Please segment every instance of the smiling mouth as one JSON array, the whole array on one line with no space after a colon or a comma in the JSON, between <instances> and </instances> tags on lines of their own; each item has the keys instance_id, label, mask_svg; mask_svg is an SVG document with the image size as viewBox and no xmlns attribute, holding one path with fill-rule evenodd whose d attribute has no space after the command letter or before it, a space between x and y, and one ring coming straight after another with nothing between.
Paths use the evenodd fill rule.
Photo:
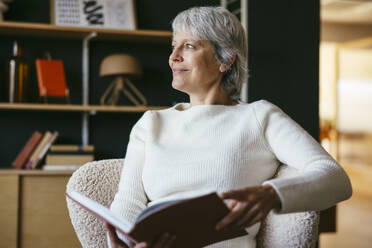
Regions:
<instances>
[{"instance_id":1,"label":"smiling mouth","mask_svg":"<svg viewBox=\"0 0 372 248\"><path fill-rule=\"evenodd\" d=\"M183 69L174 69L172 70L173 74L173 75L177 75L188 71L189 70Z\"/></svg>"}]
</instances>

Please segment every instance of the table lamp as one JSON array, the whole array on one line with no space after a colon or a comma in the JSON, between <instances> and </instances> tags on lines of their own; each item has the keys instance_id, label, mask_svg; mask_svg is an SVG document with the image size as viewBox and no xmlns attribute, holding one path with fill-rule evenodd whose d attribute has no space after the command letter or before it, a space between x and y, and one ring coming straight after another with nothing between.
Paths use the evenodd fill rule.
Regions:
<instances>
[{"instance_id":1,"label":"table lamp","mask_svg":"<svg viewBox=\"0 0 372 248\"><path fill-rule=\"evenodd\" d=\"M134 79L142 77L142 69L140 64L138 60L132 56L124 54L114 54L106 57L102 62L100 66L100 77L109 76L115 76L114 80L111 83L102 96L100 100L101 105L116 105L119 98L121 92L125 94L129 99L133 103L137 106L142 106L147 105L147 100L143 95L133 84L129 79ZM129 89L133 91L134 95L128 90Z\"/></svg>"}]
</instances>

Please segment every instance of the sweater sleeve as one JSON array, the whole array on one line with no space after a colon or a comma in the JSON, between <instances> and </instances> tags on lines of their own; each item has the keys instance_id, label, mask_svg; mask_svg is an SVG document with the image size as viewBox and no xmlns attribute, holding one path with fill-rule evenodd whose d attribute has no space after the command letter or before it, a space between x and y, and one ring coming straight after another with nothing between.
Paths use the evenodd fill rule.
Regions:
<instances>
[{"instance_id":1,"label":"sweater sleeve","mask_svg":"<svg viewBox=\"0 0 372 248\"><path fill-rule=\"evenodd\" d=\"M142 172L145 160L145 142L151 115L151 111L147 111L134 126L131 131L120 180L117 192L111 205L111 210L131 223L134 223L136 217L147 205L147 197L142 182Z\"/></svg>"},{"instance_id":2,"label":"sweater sleeve","mask_svg":"<svg viewBox=\"0 0 372 248\"><path fill-rule=\"evenodd\" d=\"M264 184L271 184L278 194L281 200L282 206L280 213L297 212L313 210L321 210L330 207L338 202L348 199L352 193L351 183L347 175L344 171L330 155L324 150L320 144L301 127L276 106L266 101L259 101L255 106L255 111L257 119L261 127L262 133L268 149L275 155L280 162L289 166L294 167L299 170L299 175L291 178L275 178L264 182Z\"/></svg>"}]
</instances>

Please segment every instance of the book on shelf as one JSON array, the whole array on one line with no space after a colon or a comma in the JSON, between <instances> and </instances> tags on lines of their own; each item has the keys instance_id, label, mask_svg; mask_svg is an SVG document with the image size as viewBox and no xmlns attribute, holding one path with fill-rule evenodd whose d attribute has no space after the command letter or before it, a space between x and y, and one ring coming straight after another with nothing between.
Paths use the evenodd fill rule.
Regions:
<instances>
[{"instance_id":1,"label":"book on shelf","mask_svg":"<svg viewBox=\"0 0 372 248\"><path fill-rule=\"evenodd\" d=\"M57 138L59 134L57 131L52 132L50 131L46 131L41 140L31 155L27 163L26 164L26 169L35 169L39 164L46 154L52 143L53 144Z\"/></svg>"},{"instance_id":2,"label":"book on shelf","mask_svg":"<svg viewBox=\"0 0 372 248\"><path fill-rule=\"evenodd\" d=\"M66 82L65 74L64 69L63 62L62 60L40 59L36 59L36 67L38 82L39 91L39 95L45 99L46 101L48 97L61 98L68 100L69 96L69 91Z\"/></svg>"},{"instance_id":3,"label":"book on shelf","mask_svg":"<svg viewBox=\"0 0 372 248\"><path fill-rule=\"evenodd\" d=\"M92 145L87 145L69 144L62 144L60 145L52 145L50 149L50 152L94 152L94 146Z\"/></svg>"},{"instance_id":4,"label":"book on shelf","mask_svg":"<svg viewBox=\"0 0 372 248\"><path fill-rule=\"evenodd\" d=\"M58 154L50 153L52 154L47 154L45 162L45 165L82 165L88 162L94 161L94 155L92 154Z\"/></svg>"},{"instance_id":5,"label":"book on shelf","mask_svg":"<svg viewBox=\"0 0 372 248\"><path fill-rule=\"evenodd\" d=\"M18 169L22 169L24 167L32 153L36 147L43 136L43 135L41 132L37 131L35 131L31 136L23 148L18 154L14 161L12 162L12 166Z\"/></svg>"},{"instance_id":6,"label":"book on shelf","mask_svg":"<svg viewBox=\"0 0 372 248\"><path fill-rule=\"evenodd\" d=\"M70 170L74 171L80 168L82 166L80 165L45 165L41 168L44 170L51 171L57 171L61 170L65 171L66 170Z\"/></svg>"},{"instance_id":7,"label":"book on shelf","mask_svg":"<svg viewBox=\"0 0 372 248\"><path fill-rule=\"evenodd\" d=\"M70 144L68 145L53 145L46 156L45 163L42 170L75 170L79 168L83 165L88 162L94 161L94 145L86 145Z\"/></svg>"},{"instance_id":8,"label":"book on shelf","mask_svg":"<svg viewBox=\"0 0 372 248\"><path fill-rule=\"evenodd\" d=\"M242 236L248 233L243 229L228 229L216 230L215 227L217 223L229 213L229 210L223 201L215 192L194 198L165 202L154 205L147 208L140 213L133 225L114 213L108 208L76 191L66 192L67 196L75 202L101 220L109 223L120 233L129 240L135 243L142 242L146 242L150 243L162 234L166 232L176 235L176 238L174 247L180 248L203 247L213 243Z\"/></svg>"}]
</instances>

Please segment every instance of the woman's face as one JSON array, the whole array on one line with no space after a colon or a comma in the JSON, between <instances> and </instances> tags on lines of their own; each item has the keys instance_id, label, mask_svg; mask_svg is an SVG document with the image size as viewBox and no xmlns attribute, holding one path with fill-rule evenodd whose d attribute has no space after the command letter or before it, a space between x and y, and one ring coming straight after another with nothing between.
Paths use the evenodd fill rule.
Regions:
<instances>
[{"instance_id":1,"label":"woman's face","mask_svg":"<svg viewBox=\"0 0 372 248\"><path fill-rule=\"evenodd\" d=\"M169 58L169 64L173 73L172 87L188 94L202 94L206 93L220 83L222 76L222 72L225 71L225 67L215 59L212 45L209 41L201 40L191 34L183 32L176 32L173 37L172 46L173 50Z\"/></svg>"}]
</instances>

